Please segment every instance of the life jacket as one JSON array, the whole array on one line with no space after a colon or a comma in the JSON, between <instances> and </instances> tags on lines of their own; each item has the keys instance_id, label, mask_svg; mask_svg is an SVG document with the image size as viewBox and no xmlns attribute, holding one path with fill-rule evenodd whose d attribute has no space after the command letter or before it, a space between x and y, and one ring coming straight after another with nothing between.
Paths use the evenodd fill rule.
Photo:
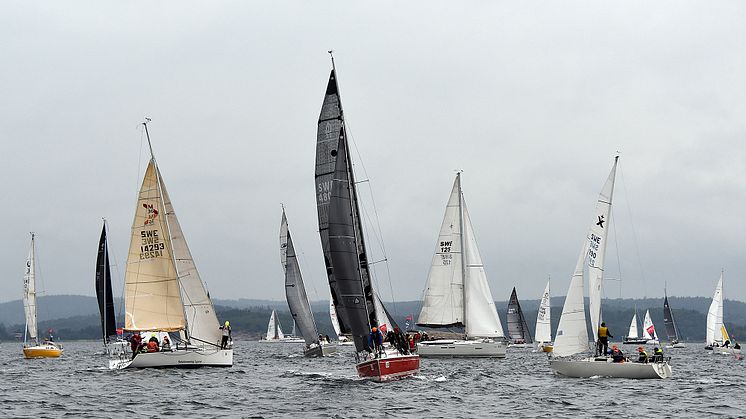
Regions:
<instances>
[{"instance_id":1,"label":"life jacket","mask_svg":"<svg viewBox=\"0 0 746 419\"><path fill-rule=\"evenodd\" d=\"M606 327L602 326L598 328L598 337L600 338L604 338L608 337L608 328Z\"/></svg>"},{"instance_id":2,"label":"life jacket","mask_svg":"<svg viewBox=\"0 0 746 419\"><path fill-rule=\"evenodd\" d=\"M158 351L158 347L157 343L153 341L149 341L147 344L147 351L150 352L156 352Z\"/></svg>"},{"instance_id":3,"label":"life jacket","mask_svg":"<svg viewBox=\"0 0 746 419\"><path fill-rule=\"evenodd\" d=\"M656 348L654 351L654 354L657 355L662 355L663 353L663 352L660 348Z\"/></svg>"}]
</instances>

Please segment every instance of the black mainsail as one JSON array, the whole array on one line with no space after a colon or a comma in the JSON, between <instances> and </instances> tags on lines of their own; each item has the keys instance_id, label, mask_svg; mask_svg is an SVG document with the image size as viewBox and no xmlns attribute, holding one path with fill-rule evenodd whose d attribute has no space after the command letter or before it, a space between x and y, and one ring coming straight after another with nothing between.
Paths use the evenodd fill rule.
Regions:
<instances>
[{"instance_id":1,"label":"black mainsail","mask_svg":"<svg viewBox=\"0 0 746 419\"><path fill-rule=\"evenodd\" d=\"M512 291L507 310L507 316L508 332L510 339L514 342L529 343L533 342L526 320L519 303L515 287L514 287Z\"/></svg>"},{"instance_id":2,"label":"black mainsail","mask_svg":"<svg viewBox=\"0 0 746 419\"><path fill-rule=\"evenodd\" d=\"M679 341L678 331L676 326L670 306L666 295L664 298L664 323L667 336L670 342L675 343Z\"/></svg>"},{"instance_id":3,"label":"black mainsail","mask_svg":"<svg viewBox=\"0 0 746 419\"><path fill-rule=\"evenodd\" d=\"M112 293L110 267L108 253L108 246L106 234L106 226L104 222L101 234L98 249L95 279L95 284L98 303L101 319L102 335L104 343L108 343L110 336L116 335L116 325Z\"/></svg>"},{"instance_id":4,"label":"black mainsail","mask_svg":"<svg viewBox=\"0 0 746 419\"><path fill-rule=\"evenodd\" d=\"M341 332L351 334L357 350L362 352L367 346L367 337L372 326L378 323L365 246L355 183L349 154L349 150L335 71L332 68L318 122L315 173L319 229L332 299L340 321Z\"/></svg>"}]
</instances>

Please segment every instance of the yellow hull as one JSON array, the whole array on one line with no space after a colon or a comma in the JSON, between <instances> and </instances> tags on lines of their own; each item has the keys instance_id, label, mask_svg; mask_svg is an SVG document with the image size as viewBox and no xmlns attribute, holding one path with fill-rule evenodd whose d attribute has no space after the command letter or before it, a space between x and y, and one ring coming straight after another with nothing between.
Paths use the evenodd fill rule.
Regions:
<instances>
[{"instance_id":1,"label":"yellow hull","mask_svg":"<svg viewBox=\"0 0 746 419\"><path fill-rule=\"evenodd\" d=\"M543 346L542 348L543 352L548 353L552 352L553 350L553 346Z\"/></svg>"},{"instance_id":2,"label":"yellow hull","mask_svg":"<svg viewBox=\"0 0 746 419\"><path fill-rule=\"evenodd\" d=\"M42 358L56 358L60 357L63 351L62 349L51 346L37 346L33 347L22 348L25 358L29 359Z\"/></svg>"}]
</instances>

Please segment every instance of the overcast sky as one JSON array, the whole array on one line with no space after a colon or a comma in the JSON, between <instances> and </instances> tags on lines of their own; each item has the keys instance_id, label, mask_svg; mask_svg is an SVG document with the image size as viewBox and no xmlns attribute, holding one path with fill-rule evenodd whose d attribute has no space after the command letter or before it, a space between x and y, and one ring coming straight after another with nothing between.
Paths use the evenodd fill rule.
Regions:
<instances>
[{"instance_id":1,"label":"overcast sky","mask_svg":"<svg viewBox=\"0 0 746 419\"><path fill-rule=\"evenodd\" d=\"M317 120L331 65L326 51L334 48L347 123L360 155L353 155L366 204L366 213L374 213L369 197L372 187L396 299L420 299L456 168L463 170L463 187L494 298L503 301L517 285L519 298L538 298L550 274L554 295L564 295L599 192L617 151L621 152L606 276L623 280L606 282L607 297L662 296L665 283L670 295L711 296L721 268L725 270L725 298L746 299L746 2L633 1L542 2L490 1L334 2L221 2L5 1L0 4L0 176L3 193L0 239L0 302L20 298L30 230L37 233L39 272L46 294L94 294L93 275L101 217L109 219L111 248L119 266L115 289L120 293L132 219L147 156L139 123L148 115L155 154L200 272L215 298L285 298L278 246L280 203L284 203L311 299L328 296L317 226L313 177ZM392 299L385 266L377 264L377 275L384 300ZM369 236L373 261L383 258L375 236Z\"/></svg>"}]
</instances>

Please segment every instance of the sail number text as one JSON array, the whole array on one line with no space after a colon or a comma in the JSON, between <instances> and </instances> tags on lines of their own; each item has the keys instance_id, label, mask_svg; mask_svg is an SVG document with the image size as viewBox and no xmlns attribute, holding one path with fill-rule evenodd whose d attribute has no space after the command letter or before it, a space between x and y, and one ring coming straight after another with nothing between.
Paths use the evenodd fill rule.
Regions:
<instances>
[{"instance_id":1,"label":"sail number text","mask_svg":"<svg viewBox=\"0 0 746 419\"><path fill-rule=\"evenodd\" d=\"M598 236L592 233L591 232L588 254L588 266L593 267L595 266L595 260L601 244L602 239Z\"/></svg>"},{"instance_id":2,"label":"sail number text","mask_svg":"<svg viewBox=\"0 0 746 419\"><path fill-rule=\"evenodd\" d=\"M452 256L450 253L453 241L442 241L439 243L441 260L444 266L450 265L452 261Z\"/></svg>"},{"instance_id":3,"label":"sail number text","mask_svg":"<svg viewBox=\"0 0 746 419\"><path fill-rule=\"evenodd\" d=\"M140 259L143 260L163 256L163 251L165 248L165 243L162 242L158 234L158 230L145 230L141 232L141 248Z\"/></svg>"}]
</instances>

